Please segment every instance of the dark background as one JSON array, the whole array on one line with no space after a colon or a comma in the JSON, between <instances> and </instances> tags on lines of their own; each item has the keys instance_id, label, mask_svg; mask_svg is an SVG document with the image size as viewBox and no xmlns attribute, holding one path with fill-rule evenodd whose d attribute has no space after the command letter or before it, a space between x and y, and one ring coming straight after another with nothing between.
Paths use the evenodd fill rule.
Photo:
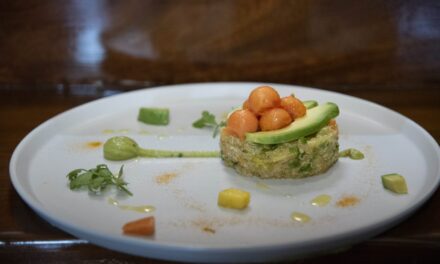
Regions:
<instances>
[{"instance_id":1,"label":"dark background","mask_svg":"<svg viewBox=\"0 0 440 264\"><path fill-rule=\"evenodd\" d=\"M249 0L227 1L104 1L84 0L46 1L2 0L0 4L0 263L155 263L159 261L138 258L105 250L76 239L50 226L25 205L11 185L9 178L8 165L13 150L23 137L42 122L59 113L78 105L101 97L141 88L167 84L216 81L244 81L273 82L308 86L340 92L376 102L405 115L424 127L440 143L440 1L433 0L421 1L253 1ZM395 228L377 237L343 251L296 261L300 263L321 263L333 261L426 263L440 258L440 195L438 191L417 213ZM44 247L18 242L47 241ZM57 243L63 240L72 241L66 244Z\"/></svg>"}]
</instances>

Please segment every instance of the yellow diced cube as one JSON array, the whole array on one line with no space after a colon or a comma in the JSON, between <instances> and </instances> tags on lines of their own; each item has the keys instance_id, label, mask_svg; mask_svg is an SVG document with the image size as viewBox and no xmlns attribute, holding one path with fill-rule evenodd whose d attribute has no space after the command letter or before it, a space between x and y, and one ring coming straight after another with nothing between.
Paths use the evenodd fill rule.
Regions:
<instances>
[{"instance_id":1,"label":"yellow diced cube","mask_svg":"<svg viewBox=\"0 0 440 264\"><path fill-rule=\"evenodd\" d=\"M218 199L218 205L224 207L236 209L245 209L248 205L250 201L250 193L242 190L233 188L230 188L219 192Z\"/></svg>"}]
</instances>

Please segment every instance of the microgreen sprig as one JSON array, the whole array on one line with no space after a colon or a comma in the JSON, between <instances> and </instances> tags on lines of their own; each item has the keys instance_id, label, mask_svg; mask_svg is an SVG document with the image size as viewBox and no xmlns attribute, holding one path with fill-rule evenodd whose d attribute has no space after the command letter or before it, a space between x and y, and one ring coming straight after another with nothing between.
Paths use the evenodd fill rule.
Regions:
<instances>
[{"instance_id":1,"label":"microgreen sprig","mask_svg":"<svg viewBox=\"0 0 440 264\"><path fill-rule=\"evenodd\" d=\"M95 168L87 170L85 169L76 169L71 171L67 176L69 180L69 186L71 190L81 189L79 188L87 187L89 191L95 194L100 194L107 186L112 185L116 186L120 190L121 190L129 195L133 195L126 187L127 183L122 179L123 169L122 165L117 175L114 175L108 168L106 164L100 164Z\"/></svg>"},{"instance_id":2,"label":"microgreen sprig","mask_svg":"<svg viewBox=\"0 0 440 264\"><path fill-rule=\"evenodd\" d=\"M226 122L224 121L217 123L215 116L207 111L203 111L202 114L201 118L195 121L192 125L193 127L201 129L201 128L208 127L213 128L213 137L215 137L218 135L220 128L226 125Z\"/></svg>"}]
</instances>

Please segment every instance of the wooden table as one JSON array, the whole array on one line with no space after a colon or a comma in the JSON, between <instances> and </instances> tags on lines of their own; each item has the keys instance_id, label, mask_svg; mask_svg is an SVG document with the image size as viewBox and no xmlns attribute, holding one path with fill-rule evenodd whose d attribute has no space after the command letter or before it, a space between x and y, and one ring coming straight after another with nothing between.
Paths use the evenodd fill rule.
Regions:
<instances>
[{"instance_id":1,"label":"wooden table","mask_svg":"<svg viewBox=\"0 0 440 264\"><path fill-rule=\"evenodd\" d=\"M397 111L418 123L440 143L440 5L437 1L173 1L11 1L0 2L0 263L164 263L168 262L140 258L103 249L71 236L51 226L35 214L21 199L11 185L8 167L13 150L23 137L42 122L70 108L95 99L140 88L166 84L214 81L245 81L274 82L310 86L339 92L372 101ZM341 251L299 260L298 263L325 263L333 261L426 263L440 258L440 193L438 190L428 202L413 215L394 228L376 237Z\"/></svg>"}]
</instances>

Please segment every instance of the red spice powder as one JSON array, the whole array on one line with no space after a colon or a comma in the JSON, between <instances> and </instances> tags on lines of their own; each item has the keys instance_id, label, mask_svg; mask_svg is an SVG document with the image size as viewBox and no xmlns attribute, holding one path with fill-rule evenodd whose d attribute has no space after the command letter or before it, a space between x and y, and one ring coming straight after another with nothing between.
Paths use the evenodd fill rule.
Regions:
<instances>
[{"instance_id":1,"label":"red spice powder","mask_svg":"<svg viewBox=\"0 0 440 264\"><path fill-rule=\"evenodd\" d=\"M172 180L178 176L178 174L176 173L165 173L161 175L160 175L155 178L156 183L159 184L163 185L165 184L169 184Z\"/></svg>"},{"instance_id":2,"label":"red spice powder","mask_svg":"<svg viewBox=\"0 0 440 264\"><path fill-rule=\"evenodd\" d=\"M90 141L92 142L88 142L86 145L87 147L92 148L96 148L101 146L102 144L102 142L98 141Z\"/></svg>"},{"instance_id":3,"label":"red spice powder","mask_svg":"<svg viewBox=\"0 0 440 264\"><path fill-rule=\"evenodd\" d=\"M360 202L360 199L357 197L353 195L348 195L350 196L345 196L338 200L336 204L339 207L347 207L354 206Z\"/></svg>"}]
</instances>

